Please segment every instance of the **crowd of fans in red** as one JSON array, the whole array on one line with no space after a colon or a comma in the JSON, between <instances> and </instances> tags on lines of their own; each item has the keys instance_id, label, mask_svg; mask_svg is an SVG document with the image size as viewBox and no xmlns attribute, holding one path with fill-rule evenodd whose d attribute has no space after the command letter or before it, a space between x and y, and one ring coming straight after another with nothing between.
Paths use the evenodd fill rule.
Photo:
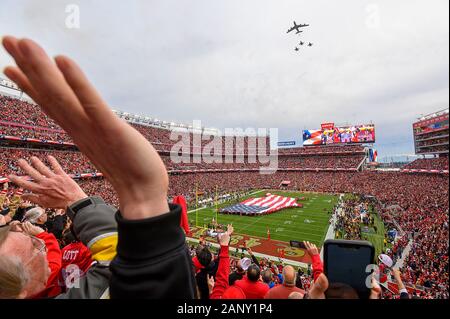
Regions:
<instances>
[{"instance_id":1,"label":"crowd of fans in red","mask_svg":"<svg viewBox=\"0 0 450 319\"><path fill-rule=\"evenodd\" d=\"M435 174L406 174L398 172L293 172L281 171L268 175L261 174L254 172L185 173L171 174L169 196L184 195L191 203L195 197L195 192L200 190L207 197L217 190L221 192L267 188L277 188L282 180L291 180L290 187L297 190L306 191L342 193L353 193L373 195L381 202L380 215L387 220L394 219L406 234L413 239L413 245L403 271L408 282L429 288L424 297L448 298L448 176ZM356 168L365 157L361 146L330 147L288 149L280 152L279 167L284 168L312 167L317 168ZM29 159L32 155L42 159L49 154L54 155L68 173L79 173L94 172L95 168L81 153L64 151L44 151L4 148L0 148L0 176L5 176L11 173L20 173L16 163L17 158ZM0 95L0 120L8 122L12 122L58 130L59 128L54 122L40 112L37 107L29 103ZM118 201L113 189L103 178L80 180L80 185L88 194L101 196L108 202L117 205ZM3 134L34 137L56 140L67 140L64 133L35 129L27 129L17 126L0 125ZM157 149L169 148L175 143L169 139L169 131L140 125L132 125L151 141ZM235 169L240 168L258 168L260 164L172 164L167 156L162 156L168 168L184 170L188 169L219 168ZM448 169L448 157L435 159L419 159L404 168ZM394 246L404 248L407 242L404 238ZM399 205L400 209L392 213L389 209L389 205ZM317 155L323 153L332 153L336 155Z\"/></svg>"},{"instance_id":2,"label":"crowd of fans in red","mask_svg":"<svg viewBox=\"0 0 450 319\"><path fill-rule=\"evenodd\" d=\"M449 163L448 156L442 156L444 157L430 158L423 158L417 159L410 163L404 166L404 169L416 169L437 170L448 170L449 168Z\"/></svg>"},{"instance_id":3,"label":"crowd of fans in red","mask_svg":"<svg viewBox=\"0 0 450 319\"><path fill-rule=\"evenodd\" d=\"M97 171L87 158L81 152L65 151L53 151L33 150L14 148L0 148L0 176L6 176L10 174L17 174L22 175L20 169L17 165L17 159L23 158L29 161L32 156L36 157L45 162L48 155L54 156L62 165L68 174L73 174L92 173Z\"/></svg>"}]
</instances>

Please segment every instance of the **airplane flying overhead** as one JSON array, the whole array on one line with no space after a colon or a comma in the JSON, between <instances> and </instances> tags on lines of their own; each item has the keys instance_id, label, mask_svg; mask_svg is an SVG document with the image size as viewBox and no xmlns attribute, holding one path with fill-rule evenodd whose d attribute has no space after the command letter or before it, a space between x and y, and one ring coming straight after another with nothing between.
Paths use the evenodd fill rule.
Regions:
<instances>
[{"instance_id":1,"label":"airplane flying overhead","mask_svg":"<svg viewBox=\"0 0 450 319\"><path fill-rule=\"evenodd\" d=\"M308 46L312 47L310 46L313 46L313 43L309 42L308 45Z\"/></svg>"},{"instance_id":2,"label":"airplane flying overhead","mask_svg":"<svg viewBox=\"0 0 450 319\"><path fill-rule=\"evenodd\" d=\"M297 47L295 47L295 51L299 51L299 48Z\"/></svg>"},{"instance_id":3,"label":"airplane flying overhead","mask_svg":"<svg viewBox=\"0 0 450 319\"><path fill-rule=\"evenodd\" d=\"M294 26L288 29L287 33L291 32L291 31L295 30L297 31L296 34L301 33L299 32L303 32L299 30L299 28L309 26L308 24L303 24L297 25L295 21L294 22L293 21L294 25Z\"/></svg>"},{"instance_id":4,"label":"airplane flying overhead","mask_svg":"<svg viewBox=\"0 0 450 319\"><path fill-rule=\"evenodd\" d=\"M300 46L304 45L304 42L303 41L300 41L299 45L302 45Z\"/></svg>"}]
</instances>

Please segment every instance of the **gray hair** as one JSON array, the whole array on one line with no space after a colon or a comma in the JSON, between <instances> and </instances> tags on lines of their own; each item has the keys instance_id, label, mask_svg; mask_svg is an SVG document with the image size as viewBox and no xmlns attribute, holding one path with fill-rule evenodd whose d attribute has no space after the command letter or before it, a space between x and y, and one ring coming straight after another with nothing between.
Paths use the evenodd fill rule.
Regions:
<instances>
[{"instance_id":1,"label":"gray hair","mask_svg":"<svg viewBox=\"0 0 450 319\"><path fill-rule=\"evenodd\" d=\"M9 299L18 298L20 294L29 282L29 273L25 268L20 258L16 256L12 256L0 255L0 299ZM9 232L9 227L7 226L0 229L0 246L4 243Z\"/></svg>"},{"instance_id":2,"label":"gray hair","mask_svg":"<svg viewBox=\"0 0 450 319\"><path fill-rule=\"evenodd\" d=\"M43 208L39 207L34 207L26 212L24 216L23 222L27 221L31 223L36 223L36 222L45 212L45 210Z\"/></svg>"}]
</instances>

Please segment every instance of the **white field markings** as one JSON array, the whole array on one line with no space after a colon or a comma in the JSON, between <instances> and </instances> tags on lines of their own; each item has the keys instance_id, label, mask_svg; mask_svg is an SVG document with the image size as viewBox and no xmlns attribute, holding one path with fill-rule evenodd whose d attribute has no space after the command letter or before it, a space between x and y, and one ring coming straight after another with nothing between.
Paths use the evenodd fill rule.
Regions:
<instances>
[{"instance_id":1,"label":"white field markings","mask_svg":"<svg viewBox=\"0 0 450 319\"><path fill-rule=\"evenodd\" d=\"M310 234L316 236L322 236L322 234L317 234L324 232L325 229L324 228L325 224L323 227L317 228L317 232L311 233L313 232L309 232L306 230L312 230L312 228L311 227L305 228L295 227L291 227L287 225L282 225L285 233L286 232L296 234L302 233L303 234ZM258 228L261 226L257 225L253 225L253 230L258 231L256 228ZM248 226L246 226L242 229L239 230L241 231L248 228ZM279 225L271 225L274 226L281 226ZM266 228L266 226L262 226L265 228Z\"/></svg>"},{"instance_id":2,"label":"white field markings","mask_svg":"<svg viewBox=\"0 0 450 319\"><path fill-rule=\"evenodd\" d=\"M300 216L299 218L293 219L288 217L284 218L276 219L266 219L267 222L271 224L281 224L286 222L284 221L290 221L294 224L300 227L304 225L306 220L309 220L306 223L313 221L311 222L313 223L307 224L312 227L320 225L328 225L329 219L315 219L314 217ZM310 225L312 224L319 224L317 225Z\"/></svg>"},{"instance_id":3,"label":"white field markings","mask_svg":"<svg viewBox=\"0 0 450 319\"><path fill-rule=\"evenodd\" d=\"M306 235L309 237L324 237L316 233L312 233L305 231L305 228L310 229L317 229L321 234L324 225L313 225L304 223L294 226L287 226L288 224L282 225L286 227L277 227L278 229L277 236L282 237L293 237L285 233L291 233L297 235ZM328 221L328 216L321 212L319 214L311 212L305 212L301 209L294 213L301 212L302 217L310 217L316 220L321 221ZM241 232L246 229L252 226L255 228L267 228L267 225L257 225L263 217L274 216L272 215L264 215L259 217L253 222L246 225L241 229L236 229L237 232ZM280 216L282 218L271 219L271 225L274 222L282 222L286 219ZM251 193L247 196L265 192L267 190L262 190ZM211 207L204 207L196 210L202 210L210 208ZM309 201L308 206L313 202ZM313 207L308 207L309 211ZM294 224L298 224L295 221ZM282 232L281 228L283 228Z\"/></svg>"},{"instance_id":4,"label":"white field markings","mask_svg":"<svg viewBox=\"0 0 450 319\"><path fill-rule=\"evenodd\" d=\"M283 228L283 233L290 233L298 235L299 233L313 236L314 237L320 237L320 239L323 235L322 234L312 233L303 230L299 230L303 227L293 226L295 227L291 227L296 230L285 229L287 228L292 228L284 225L286 227L278 227L275 229ZM252 223L250 223L242 228L238 229L237 230L236 228L237 232L241 232L247 229L252 226L255 228L261 227L263 228L267 228L267 226L265 225L257 225L260 221L262 219L267 216L264 215L256 218L258 219ZM323 229L323 227L317 226L318 228ZM313 227L307 227L310 229Z\"/></svg>"},{"instance_id":5,"label":"white field markings","mask_svg":"<svg viewBox=\"0 0 450 319\"><path fill-rule=\"evenodd\" d=\"M312 233L307 231L308 229L313 230L311 229L317 230L321 234L324 230L324 226L326 225L315 225L313 226L309 224L304 224L308 226L306 227L303 225L299 226L301 225L294 226L282 225L285 227L277 227L281 225L278 223L274 225L270 225L276 227L275 229L279 228L283 228L283 233L290 233L298 235L299 234L305 234L310 235L316 237L322 237L323 235L316 232ZM254 222L247 225L240 229L237 229L237 231L241 232L246 229L247 229L252 226L254 231L258 228L267 228L267 225L257 225L265 216L261 216L255 221Z\"/></svg>"},{"instance_id":6,"label":"white field markings","mask_svg":"<svg viewBox=\"0 0 450 319\"><path fill-rule=\"evenodd\" d=\"M257 217L257 220L252 223L250 223L245 226L241 229L238 231L242 231L241 232L246 229L250 227L251 226L252 226L256 225L259 221L261 219L266 216L263 215L259 217Z\"/></svg>"}]
</instances>

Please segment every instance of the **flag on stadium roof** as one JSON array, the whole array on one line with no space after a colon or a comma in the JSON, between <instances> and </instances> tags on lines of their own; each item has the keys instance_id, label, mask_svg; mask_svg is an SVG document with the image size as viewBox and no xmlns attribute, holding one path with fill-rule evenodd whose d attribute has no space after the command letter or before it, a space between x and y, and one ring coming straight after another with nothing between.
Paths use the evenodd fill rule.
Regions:
<instances>
[{"instance_id":1,"label":"flag on stadium roof","mask_svg":"<svg viewBox=\"0 0 450 319\"><path fill-rule=\"evenodd\" d=\"M227 207L220 210L221 213L241 214L250 215L256 215L267 214L275 212L285 208L294 207L302 207L302 204L296 202L295 198L280 196L278 195L268 194L264 197L256 198L250 198L238 204L233 205Z\"/></svg>"}]
</instances>

